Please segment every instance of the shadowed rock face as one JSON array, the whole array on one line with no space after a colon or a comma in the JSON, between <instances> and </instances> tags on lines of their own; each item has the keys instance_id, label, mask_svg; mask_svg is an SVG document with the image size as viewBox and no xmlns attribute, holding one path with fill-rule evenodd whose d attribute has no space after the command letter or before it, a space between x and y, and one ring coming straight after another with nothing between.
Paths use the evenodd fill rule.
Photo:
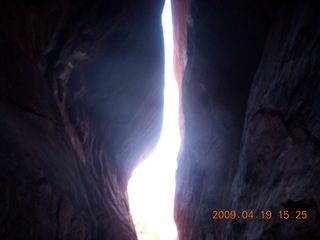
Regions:
<instances>
[{"instance_id":1,"label":"shadowed rock face","mask_svg":"<svg viewBox=\"0 0 320 240\"><path fill-rule=\"evenodd\" d=\"M66 1L10 1L0 2L0 228L0 239L84 239L137 240L129 211L126 188L128 179L142 157L150 152L158 139L162 116L163 94L163 42L160 17L164 1L134 1L70 0ZM176 75L181 86L183 115L181 119L183 138L177 174L175 213L180 240L199 239L320 239L319 223L320 147L319 143L320 41L320 5L317 0L281 2L277 1L199 0L173 0ZM261 211L272 210L274 215L270 220L249 219L212 220L213 210L253 211L261 219ZM308 217L304 220L292 220L296 210L307 210ZM279 210L288 210L291 215L289 220L280 220Z\"/></svg>"},{"instance_id":2,"label":"shadowed rock face","mask_svg":"<svg viewBox=\"0 0 320 240\"><path fill-rule=\"evenodd\" d=\"M182 105L185 124L183 130L184 136L178 164L175 209L175 218L177 222L180 240L197 239L319 239L319 204L320 167L319 156L319 88L320 67L319 58L320 9L318 1L293 1L286 3L266 1L189 1L188 6L174 9L178 12L188 8L187 51L187 63L182 81ZM270 220L244 219L212 220L213 210L235 210L240 215L243 210L252 211L260 218L259 212L270 210L275 214ZM277 212L281 210L307 210L308 216L307 220L293 220L294 214L290 214L290 220L280 220ZM178 22L181 12L175 17Z\"/></svg>"},{"instance_id":3,"label":"shadowed rock face","mask_svg":"<svg viewBox=\"0 0 320 240\"><path fill-rule=\"evenodd\" d=\"M308 216L306 220L289 220L279 221L279 214L263 224L256 221L242 223L241 233L229 231L235 227L236 223L230 223L228 238L250 239L254 238L265 239L320 239L320 160L319 156L320 124L319 120L320 114L319 96L320 84L320 38L320 18L319 14L320 4L313 1L301 3L293 3L278 11L268 36L262 59L254 79L247 108L241 153L237 173L230 192L230 198L233 209L272 210L275 214L280 210L288 210L290 214L290 219L296 215L290 213L306 209Z\"/></svg>"},{"instance_id":4,"label":"shadowed rock face","mask_svg":"<svg viewBox=\"0 0 320 240\"><path fill-rule=\"evenodd\" d=\"M163 40L161 26L161 14L164 1L101 1L64 1L4 1L0 3L0 112L0 239L126 239L131 240L136 238L128 207L126 185L134 167L139 163L139 159L153 148L157 140L161 126L163 98Z\"/></svg>"}]
</instances>

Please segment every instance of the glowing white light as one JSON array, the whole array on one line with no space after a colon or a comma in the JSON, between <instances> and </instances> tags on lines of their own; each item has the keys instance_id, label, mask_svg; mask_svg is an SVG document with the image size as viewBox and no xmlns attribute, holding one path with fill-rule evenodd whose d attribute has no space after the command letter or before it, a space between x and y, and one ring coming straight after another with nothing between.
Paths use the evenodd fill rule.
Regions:
<instances>
[{"instance_id":1,"label":"glowing white light","mask_svg":"<svg viewBox=\"0 0 320 240\"><path fill-rule=\"evenodd\" d=\"M136 168L128 185L128 193L131 212L136 228L139 240L173 240L177 239L177 232L173 217L173 209L175 186L175 173L177 165L176 160L180 145L180 135L178 125L178 110L179 104L178 87L174 77L173 64L173 36L171 10L170 0L166 0L162 16L162 22L164 34L165 50L165 78L164 101L164 114L162 131L160 139L156 149L152 155Z\"/></svg>"}]
</instances>

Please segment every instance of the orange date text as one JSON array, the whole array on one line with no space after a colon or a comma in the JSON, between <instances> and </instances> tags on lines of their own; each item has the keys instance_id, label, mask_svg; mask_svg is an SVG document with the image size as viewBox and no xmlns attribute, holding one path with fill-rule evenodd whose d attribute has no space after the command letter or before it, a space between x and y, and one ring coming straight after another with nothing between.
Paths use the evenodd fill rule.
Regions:
<instances>
[{"instance_id":1,"label":"orange date text","mask_svg":"<svg viewBox=\"0 0 320 240\"><path fill-rule=\"evenodd\" d=\"M276 217L282 220L294 219L301 220L307 219L308 215L306 210L299 210L292 212L285 210L280 211L276 212L272 212L271 210L261 211L256 212L252 211L245 210L241 211L227 210L215 210L213 211L212 212L212 219L218 220L225 219L244 219L242 220L251 219L264 219L268 220L274 217Z\"/></svg>"}]
</instances>

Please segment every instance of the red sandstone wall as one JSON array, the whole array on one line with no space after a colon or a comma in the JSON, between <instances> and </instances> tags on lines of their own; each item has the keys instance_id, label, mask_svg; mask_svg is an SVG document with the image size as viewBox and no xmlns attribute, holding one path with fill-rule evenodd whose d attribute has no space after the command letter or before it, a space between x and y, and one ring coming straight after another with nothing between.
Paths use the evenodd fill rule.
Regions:
<instances>
[{"instance_id":1,"label":"red sandstone wall","mask_svg":"<svg viewBox=\"0 0 320 240\"><path fill-rule=\"evenodd\" d=\"M81 0L77 1L1 1L0 6L0 187L0 239L91 240L103 239L118 240L134 240L136 236L129 211L126 187L129 178L135 166L141 161L140 157L146 150L154 147L158 138L161 126L163 99L163 41L161 25L161 14L164 1L92 1Z\"/></svg>"},{"instance_id":2,"label":"red sandstone wall","mask_svg":"<svg viewBox=\"0 0 320 240\"><path fill-rule=\"evenodd\" d=\"M179 122L181 135L183 136L184 122L184 118L183 114L182 107L183 96L181 90L181 83L183 76L185 65L187 61L187 53L186 55L187 47L187 37L188 5L187 0L171 0L172 8L172 12L174 45L174 64L175 76L179 86L179 93L180 91L179 99L180 103L179 114Z\"/></svg>"},{"instance_id":3,"label":"red sandstone wall","mask_svg":"<svg viewBox=\"0 0 320 240\"><path fill-rule=\"evenodd\" d=\"M182 95L182 106L184 121L182 147L179 157L176 179L175 217L177 223L180 240L201 239L209 240L214 239L320 239L319 213L320 197L319 158L319 108L320 70L319 53L320 6L319 1L272 1L204 0L202 1L188 1L188 29L187 62L181 83ZM254 211L261 219L260 211L272 210L274 214L271 220L253 219L241 219L241 212L244 211ZM212 210L236 210L240 218L232 219L212 219ZM306 220L293 220L295 210L306 210L309 214ZM289 220L279 219L278 211L287 209L291 214ZM184 39L184 32L179 36ZM177 70L181 65L181 58Z\"/></svg>"},{"instance_id":4,"label":"red sandstone wall","mask_svg":"<svg viewBox=\"0 0 320 240\"><path fill-rule=\"evenodd\" d=\"M187 60L186 58L187 42L187 25L188 11L188 7L187 0L180 0L182 1L175 0L171 0L172 8L173 20L174 42L174 58L175 72L176 78L180 86L184 70L185 64Z\"/></svg>"}]
</instances>

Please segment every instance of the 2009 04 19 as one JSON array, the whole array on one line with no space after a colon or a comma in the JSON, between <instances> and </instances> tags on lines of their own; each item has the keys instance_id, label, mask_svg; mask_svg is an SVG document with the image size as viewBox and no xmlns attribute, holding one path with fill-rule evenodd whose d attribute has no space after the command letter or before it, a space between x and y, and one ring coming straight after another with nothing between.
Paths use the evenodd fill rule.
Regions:
<instances>
[{"instance_id":1,"label":"2009 04 19","mask_svg":"<svg viewBox=\"0 0 320 240\"><path fill-rule=\"evenodd\" d=\"M264 219L271 219L273 216L273 212L269 210L257 212L244 210L245 211L238 212L233 210L229 211L227 210L221 211L216 210L212 211L212 215L213 213L212 219ZM276 215L281 219L286 219L284 220L291 219L299 219L303 220L308 218L307 211L305 210L299 210L292 212L285 210L280 210L282 211L278 211L275 215Z\"/></svg>"}]
</instances>

